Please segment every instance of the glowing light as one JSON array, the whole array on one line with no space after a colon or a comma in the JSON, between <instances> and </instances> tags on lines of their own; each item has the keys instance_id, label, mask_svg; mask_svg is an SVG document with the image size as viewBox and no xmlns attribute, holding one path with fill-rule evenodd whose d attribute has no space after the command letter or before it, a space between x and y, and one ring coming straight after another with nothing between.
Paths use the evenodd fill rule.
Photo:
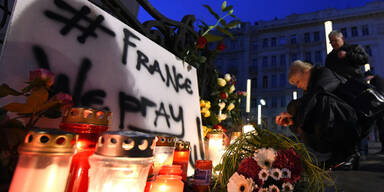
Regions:
<instances>
[{"instance_id":1,"label":"glowing light","mask_svg":"<svg viewBox=\"0 0 384 192\"><path fill-rule=\"evenodd\" d=\"M328 37L328 35L332 30L332 21L325 21L324 24L325 31L326 47L327 54L331 52L333 48L332 47L330 43L330 41Z\"/></svg>"},{"instance_id":2,"label":"glowing light","mask_svg":"<svg viewBox=\"0 0 384 192\"><path fill-rule=\"evenodd\" d=\"M248 124L249 125L244 125L243 128L243 132L246 133L252 131L256 130L254 129L256 128L252 125Z\"/></svg>"}]
</instances>

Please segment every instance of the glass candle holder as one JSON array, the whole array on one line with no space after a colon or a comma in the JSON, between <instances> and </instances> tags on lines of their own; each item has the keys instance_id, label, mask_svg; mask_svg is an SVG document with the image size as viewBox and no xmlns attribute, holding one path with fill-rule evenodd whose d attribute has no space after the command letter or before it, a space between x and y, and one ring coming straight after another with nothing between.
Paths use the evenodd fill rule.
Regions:
<instances>
[{"instance_id":1,"label":"glass candle holder","mask_svg":"<svg viewBox=\"0 0 384 192\"><path fill-rule=\"evenodd\" d=\"M230 144L234 143L236 139L240 137L241 136L241 132L232 132L230 142Z\"/></svg>"},{"instance_id":2,"label":"glass candle holder","mask_svg":"<svg viewBox=\"0 0 384 192\"><path fill-rule=\"evenodd\" d=\"M208 133L208 159L212 161L212 163L213 167L214 167L219 164L222 156L225 150L225 147L223 143L223 133L219 132L214 132L216 133Z\"/></svg>"},{"instance_id":3,"label":"glass candle holder","mask_svg":"<svg viewBox=\"0 0 384 192\"><path fill-rule=\"evenodd\" d=\"M61 123L60 128L64 130L73 132L78 134L79 138L76 147L76 153L72 159L72 160L68 182L66 188L66 192L80 192L87 191L88 187L88 174L89 164L88 159L95 151L97 140L102 132L107 131L109 127L111 120L111 112L109 112L88 108L73 108L65 114Z\"/></svg>"},{"instance_id":4,"label":"glass candle holder","mask_svg":"<svg viewBox=\"0 0 384 192\"><path fill-rule=\"evenodd\" d=\"M99 139L95 154L89 157L90 166L89 173L90 179L88 191L93 192L127 191L128 192L142 192L144 190L150 167L153 162L153 150L155 146L155 137L151 135L132 131L111 131L109 132L105 132Z\"/></svg>"},{"instance_id":5,"label":"glass candle holder","mask_svg":"<svg viewBox=\"0 0 384 192\"><path fill-rule=\"evenodd\" d=\"M159 175L171 175L182 176L183 172L180 165L174 165L168 166L170 165L164 165L166 166L162 166L159 172Z\"/></svg>"},{"instance_id":6,"label":"glass candle holder","mask_svg":"<svg viewBox=\"0 0 384 192\"><path fill-rule=\"evenodd\" d=\"M158 175L158 173L162 166L167 165L172 165L173 161L173 156L174 154L176 137L164 136L157 136L157 140L156 145L154 152L154 156L153 173L154 175Z\"/></svg>"},{"instance_id":7,"label":"glass candle holder","mask_svg":"<svg viewBox=\"0 0 384 192\"><path fill-rule=\"evenodd\" d=\"M155 178L157 179L152 183L152 187L150 191L151 192L183 192L184 187L184 183L181 181L182 177L181 176L171 175L159 175Z\"/></svg>"},{"instance_id":8,"label":"glass candle holder","mask_svg":"<svg viewBox=\"0 0 384 192\"><path fill-rule=\"evenodd\" d=\"M77 138L76 134L56 129L36 129L38 130L33 130L28 133L23 144L19 148L19 159L10 187L10 192L41 192L64 191L70 166L72 156L74 152L74 146Z\"/></svg>"},{"instance_id":9,"label":"glass candle holder","mask_svg":"<svg viewBox=\"0 0 384 192\"><path fill-rule=\"evenodd\" d=\"M184 182L186 182L188 167L189 158L190 152L190 142L186 141L177 141L173 159L173 164L176 165L180 165L183 172L182 174L182 178Z\"/></svg>"},{"instance_id":10,"label":"glass candle holder","mask_svg":"<svg viewBox=\"0 0 384 192\"><path fill-rule=\"evenodd\" d=\"M210 160L196 160L195 167L195 171L194 175L193 186L194 192L208 192L210 191L210 187L212 172L212 161Z\"/></svg>"}]
</instances>

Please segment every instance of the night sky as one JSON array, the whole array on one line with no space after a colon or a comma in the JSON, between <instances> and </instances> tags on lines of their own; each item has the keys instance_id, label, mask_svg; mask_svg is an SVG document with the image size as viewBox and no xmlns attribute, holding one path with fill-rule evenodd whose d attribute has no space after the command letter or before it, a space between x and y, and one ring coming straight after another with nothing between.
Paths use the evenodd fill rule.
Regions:
<instances>
[{"instance_id":1,"label":"night sky","mask_svg":"<svg viewBox=\"0 0 384 192\"><path fill-rule=\"evenodd\" d=\"M234 14L242 20L240 21L248 21L252 23L261 20L271 20L277 17L280 19L285 17L294 13L298 14L305 13L331 8L342 9L362 6L374 0L234 0L226 2L234 7ZM209 13L207 9L201 5L208 4L217 12L220 8L223 0L147 0L164 15L171 19L180 21L184 15L193 14L198 20L201 19L209 24L213 24L216 20ZM140 7L138 17L141 22L153 19Z\"/></svg>"}]
</instances>

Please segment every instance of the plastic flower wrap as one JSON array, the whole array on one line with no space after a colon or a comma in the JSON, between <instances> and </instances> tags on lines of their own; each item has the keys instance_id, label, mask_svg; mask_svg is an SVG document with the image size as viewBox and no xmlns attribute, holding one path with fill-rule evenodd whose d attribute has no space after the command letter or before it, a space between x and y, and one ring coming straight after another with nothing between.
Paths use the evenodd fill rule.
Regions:
<instances>
[{"instance_id":1,"label":"plastic flower wrap","mask_svg":"<svg viewBox=\"0 0 384 192\"><path fill-rule=\"evenodd\" d=\"M215 168L220 171L218 181L218 187L214 190L219 191L244 191L253 182L253 191L283 192L296 191L316 192L325 190L325 184L333 184L328 171L322 169L315 165L317 163L315 158L311 156L303 144L289 138L255 126L256 130L242 135L233 143L229 146L223 156L222 162ZM238 180L237 184L233 184L233 180ZM237 190L241 185L243 190Z\"/></svg>"}]
</instances>

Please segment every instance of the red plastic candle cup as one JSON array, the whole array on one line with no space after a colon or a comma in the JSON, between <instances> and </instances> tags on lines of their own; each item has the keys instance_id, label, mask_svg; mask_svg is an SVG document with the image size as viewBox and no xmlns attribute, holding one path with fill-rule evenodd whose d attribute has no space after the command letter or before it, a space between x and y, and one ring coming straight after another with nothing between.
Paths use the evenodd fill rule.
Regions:
<instances>
[{"instance_id":1,"label":"red plastic candle cup","mask_svg":"<svg viewBox=\"0 0 384 192\"><path fill-rule=\"evenodd\" d=\"M88 159L95 151L96 144L101 133L108 130L111 119L111 112L109 112L88 108L73 108L66 113L59 127L64 130L76 133L80 136L76 145L76 153L73 157L72 161L69 175L65 192L82 192L88 190L88 171L90 167L89 164Z\"/></svg>"},{"instance_id":2,"label":"red plastic candle cup","mask_svg":"<svg viewBox=\"0 0 384 192\"><path fill-rule=\"evenodd\" d=\"M176 165L180 165L183 172L182 174L182 178L184 182L186 182L188 167L189 158L190 152L190 142L186 141L177 141L176 144L176 148L174 154L173 164Z\"/></svg>"}]
</instances>

